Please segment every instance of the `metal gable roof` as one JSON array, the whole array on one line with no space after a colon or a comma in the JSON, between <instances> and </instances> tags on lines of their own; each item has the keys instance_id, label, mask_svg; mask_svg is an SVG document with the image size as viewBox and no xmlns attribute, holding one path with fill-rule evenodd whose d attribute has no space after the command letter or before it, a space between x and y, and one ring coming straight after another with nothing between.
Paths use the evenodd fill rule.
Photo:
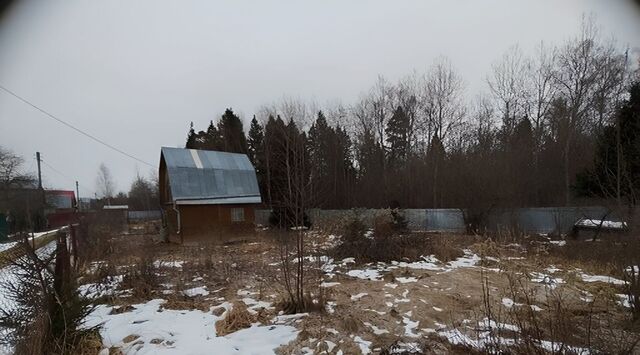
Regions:
<instances>
[{"instance_id":1,"label":"metal gable roof","mask_svg":"<svg viewBox=\"0 0 640 355\"><path fill-rule=\"evenodd\" d=\"M161 153L166 165L172 198L177 203L202 204L261 203L260 193L254 168L245 154L163 147Z\"/></svg>"}]
</instances>

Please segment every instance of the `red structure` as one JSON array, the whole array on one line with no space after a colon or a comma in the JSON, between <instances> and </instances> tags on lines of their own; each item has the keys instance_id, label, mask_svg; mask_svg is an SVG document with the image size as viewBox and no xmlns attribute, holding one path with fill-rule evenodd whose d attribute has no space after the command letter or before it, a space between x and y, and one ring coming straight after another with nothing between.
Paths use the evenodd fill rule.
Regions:
<instances>
[{"instance_id":1,"label":"red structure","mask_svg":"<svg viewBox=\"0 0 640 355\"><path fill-rule=\"evenodd\" d=\"M47 208L45 213L49 229L50 228L55 228L69 225L75 221L76 213L76 207L77 205L74 191L66 190L45 190L45 197Z\"/></svg>"}]
</instances>

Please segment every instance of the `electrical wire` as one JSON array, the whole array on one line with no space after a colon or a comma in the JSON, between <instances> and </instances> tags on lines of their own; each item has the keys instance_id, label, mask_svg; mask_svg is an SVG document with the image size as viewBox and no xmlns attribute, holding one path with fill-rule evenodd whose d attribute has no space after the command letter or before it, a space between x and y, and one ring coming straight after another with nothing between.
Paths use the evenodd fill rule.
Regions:
<instances>
[{"instance_id":1,"label":"electrical wire","mask_svg":"<svg viewBox=\"0 0 640 355\"><path fill-rule=\"evenodd\" d=\"M52 166L46 162L42 159L40 160L43 165L55 172L61 176L71 181L75 182L78 181L68 176ZM92 193L88 189L83 186L79 184L77 185L85 191L83 192Z\"/></svg>"},{"instance_id":2,"label":"electrical wire","mask_svg":"<svg viewBox=\"0 0 640 355\"><path fill-rule=\"evenodd\" d=\"M139 162L149 166L155 168L155 166L132 155L90 134L82 130L59 118L36 105L23 98L7 88L0 84L0 88L6 92L19 100L44 114L46 116L66 126L91 139L115 151Z\"/></svg>"}]
</instances>

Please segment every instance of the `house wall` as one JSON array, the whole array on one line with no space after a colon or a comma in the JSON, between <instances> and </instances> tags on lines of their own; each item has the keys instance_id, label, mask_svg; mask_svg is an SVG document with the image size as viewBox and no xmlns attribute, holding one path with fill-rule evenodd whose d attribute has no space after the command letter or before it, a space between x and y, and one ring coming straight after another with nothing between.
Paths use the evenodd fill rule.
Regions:
<instances>
[{"instance_id":1,"label":"house wall","mask_svg":"<svg viewBox=\"0 0 640 355\"><path fill-rule=\"evenodd\" d=\"M253 235L255 231L255 209L254 205L243 205L181 205L177 206L180 212L181 232L177 234L177 214L170 205L164 208L167 218L167 222L169 229L169 237L171 241L188 244L202 242L225 242L240 239L244 239ZM244 208L244 222L231 222L231 208Z\"/></svg>"}]
</instances>

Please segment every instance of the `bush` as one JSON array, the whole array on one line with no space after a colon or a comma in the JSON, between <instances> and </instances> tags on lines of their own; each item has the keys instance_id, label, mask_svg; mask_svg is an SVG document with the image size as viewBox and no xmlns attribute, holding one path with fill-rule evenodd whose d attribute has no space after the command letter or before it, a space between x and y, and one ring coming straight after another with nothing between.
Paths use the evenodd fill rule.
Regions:
<instances>
[{"instance_id":1,"label":"bush","mask_svg":"<svg viewBox=\"0 0 640 355\"><path fill-rule=\"evenodd\" d=\"M296 211L290 208L282 207L275 207L271 212L269 219L269 224L273 227L288 229L292 227L299 227L296 223ZM311 227L311 223L308 214L304 211L302 217L302 226L309 228Z\"/></svg>"},{"instance_id":2,"label":"bush","mask_svg":"<svg viewBox=\"0 0 640 355\"><path fill-rule=\"evenodd\" d=\"M404 231L402 219L390 213L377 216L374 220L374 225L372 233L368 233L365 225L358 215L353 215L344 225L341 244L336 247L333 254L338 258L353 257L363 262L386 262L404 259L416 259L429 250L430 239L422 236L416 236L400 234Z\"/></svg>"},{"instance_id":3,"label":"bush","mask_svg":"<svg viewBox=\"0 0 640 355\"><path fill-rule=\"evenodd\" d=\"M124 276L121 287L125 289L132 289L133 296L138 298L147 299L151 297L153 290L157 288L159 284L159 280L156 265L155 267L153 257L149 256L143 256L135 265L129 268Z\"/></svg>"},{"instance_id":4,"label":"bush","mask_svg":"<svg viewBox=\"0 0 640 355\"><path fill-rule=\"evenodd\" d=\"M77 288L75 271L69 267L69 255L66 243L66 235L62 234L58 239L55 252L51 255L38 255L28 242L19 244L21 251L20 255L10 261L15 277L7 278L1 285L6 297L13 300L16 305L6 304L0 310L0 325L6 332L0 343L15 346L15 353L37 354L41 353L54 354L68 354L79 353L80 348L91 337L95 338L96 328L82 328L83 320L94 308L87 299L83 298Z\"/></svg>"},{"instance_id":5,"label":"bush","mask_svg":"<svg viewBox=\"0 0 640 355\"><path fill-rule=\"evenodd\" d=\"M408 229L408 223L404 215L400 209L391 209L390 211L391 219L392 217L391 224L392 228L397 232L401 233L405 233Z\"/></svg>"}]
</instances>

